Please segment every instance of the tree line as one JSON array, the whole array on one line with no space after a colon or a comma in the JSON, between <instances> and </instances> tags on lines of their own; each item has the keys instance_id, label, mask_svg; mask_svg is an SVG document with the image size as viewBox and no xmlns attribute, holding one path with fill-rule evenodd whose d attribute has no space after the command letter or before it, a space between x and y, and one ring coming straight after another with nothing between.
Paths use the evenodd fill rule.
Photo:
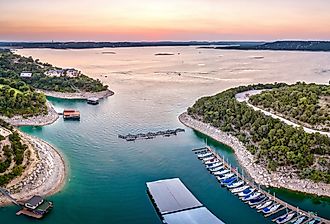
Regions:
<instances>
[{"instance_id":1,"label":"tree line","mask_svg":"<svg viewBox=\"0 0 330 224\"><path fill-rule=\"evenodd\" d=\"M262 84L236 87L212 96L199 99L192 107L188 108L188 114L214 126L237 137L255 157L256 162L267 167L270 171L281 170L289 167L294 169L301 178L308 178L316 181L320 181L330 183L330 163L329 159L330 149L330 138L319 133L311 134L306 133L302 128L295 128L279 120L266 115L260 111L256 111L244 103L238 102L235 98L236 94L244 91L256 89L262 89L281 88L288 85L281 83L273 84Z\"/></svg>"}]
</instances>

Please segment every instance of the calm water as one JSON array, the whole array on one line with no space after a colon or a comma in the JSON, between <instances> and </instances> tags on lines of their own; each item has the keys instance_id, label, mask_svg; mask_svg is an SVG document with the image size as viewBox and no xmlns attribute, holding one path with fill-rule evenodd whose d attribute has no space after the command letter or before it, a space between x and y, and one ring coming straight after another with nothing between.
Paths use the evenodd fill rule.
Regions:
<instances>
[{"instance_id":1,"label":"calm water","mask_svg":"<svg viewBox=\"0 0 330 224\"><path fill-rule=\"evenodd\" d=\"M23 131L42 138L54 145L64 154L69 164L69 179L64 189L50 198L55 202L55 209L43 220L37 223L154 223L161 223L146 193L146 182L166 178L179 177L198 199L216 215L227 223L271 223L221 187L196 158L190 149L205 145L206 137L187 128L186 132L174 137L132 142L127 142L117 138L117 134L144 132L182 127L176 117L201 96L213 94L230 87L248 83L283 81L292 83L299 80L310 82L327 83L330 77L330 53L304 53L203 50L191 47L181 48L134 48L78 50L51 50L45 49L19 50L21 54L34 57L64 67L75 67L90 75L107 83L116 94L95 106L88 105L82 101L73 101L50 98L59 112L64 108L74 108L81 111L82 117L80 122L65 122L61 119L47 127L23 127ZM303 195L282 190L276 190L276 195L302 208L312 210L330 219L330 202L307 197ZM15 217L16 207L0 208L1 223L32 223L36 221L23 217ZM235 165L238 165L232 151L228 148L209 139L208 143L215 148ZM153 56L159 52L174 52L175 56ZM114 55L102 54L103 51L116 51ZM253 56L265 56L260 60L254 59Z\"/></svg>"}]
</instances>

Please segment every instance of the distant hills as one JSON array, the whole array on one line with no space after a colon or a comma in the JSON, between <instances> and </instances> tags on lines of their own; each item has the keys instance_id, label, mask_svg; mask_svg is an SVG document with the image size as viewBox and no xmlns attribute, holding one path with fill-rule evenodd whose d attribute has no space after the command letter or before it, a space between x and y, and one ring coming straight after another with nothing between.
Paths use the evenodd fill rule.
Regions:
<instances>
[{"instance_id":1,"label":"distant hills","mask_svg":"<svg viewBox=\"0 0 330 224\"><path fill-rule=\"evenodd\" d=\"M146 47L169 46L198 46L202 48L219 49L248 50L274 50L297 51L330 51L330 41L286 41L264 42L248 42L226 41L213 42L201 41L188 41L184 42L166 41L160 42L0 42L0 47L21 48L40 48L63 49L75 49L98 48L107 48L130 47Z\"/></svg>"},{"instance_id":2,"label":"distant hills","mask_svg":"<svg viewBox=\"0 0 330 224\"><path fill-rule=\"evenodd\" d=\"M219 49L223 49L244 50L273 50L294 51L330 51L330 41L277 41L275 42L271 42L253 45L246 45L224 46L218 46L212 48Z\"/></svg>"}]
</instances>

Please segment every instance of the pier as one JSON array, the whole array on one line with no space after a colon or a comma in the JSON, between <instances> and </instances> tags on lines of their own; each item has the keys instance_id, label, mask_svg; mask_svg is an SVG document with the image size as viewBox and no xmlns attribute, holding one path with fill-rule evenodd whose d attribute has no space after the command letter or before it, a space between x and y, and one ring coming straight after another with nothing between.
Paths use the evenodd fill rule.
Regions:
<instances>
[{"instance_id":1,"label":"pier","mask_svg":"<svg viewBox=\"0 0 330 224\"><path fill-rule=\"evenodd\" d=\"M237 169L233 168L227 161L211 148L209 146L191 150L196 154L199 155L207 153L211 153L212 156L223 164L223 169L230 170L230 173L232 173L240 180L244 180L245 184L252 188L256 189L256 192L259 192L270 200L277 204L281 205L280 207L269 213L264 215L266 217L270 217L277 214L285 209L287 210L287 214L295 212L296 217L289 220L283 223L290 223L290 221L296 219L300 217L307 217L306 221L302 222L306 224L314 220L318 221L314 223L325 224L330 224L330 220L325 219L318 216L310 212L305 211L298 208L278 198L264 190L259 187L255 182L245 179L243 175L238 172ZM279 217L277 217L272 219L275 223Z\"/></svg>"},{"instance_id":2,"label":"pier","mask_svg":"<svg viewBox=\"0 0 330 224\"><path fill-rule=\"evenodd\" d=\"M178 128L173 130L171 129L165 131L161 131L144 133L134 134L122 135L118 135L118 138L124 139L127 141L132 141L146 139L152 139L157 137L158 136L168 137L177 135L180 132L185 132L185 130L181 128Z\"/></svg>"},{"instance_id":3,"label":"pier","mask_svg":"<svg viewBox=\"0 0 330 224\"><path fill-rule=\"evenodd\" d=\"M150 198L155 208L163 223L170 224L202 223L213 224L225 224L208 210L202 203L198 201L190 191L184 185L179 178L172 178L174 179L169 179L150 182L146 183L147 187L147 191Z\"/></svg>"},{"instance_id":4,"label":"pier","mask_svg":"<svg viewBox=\"0 0 330 224\"><path fill-rule=\"evenodd\" d=\"M0 193L1 193L6 197L14 204L18 206L20 206L19 202L14 198L12 197L9 191L3 188L0 188Z\"/></svg>"}]
</instances>

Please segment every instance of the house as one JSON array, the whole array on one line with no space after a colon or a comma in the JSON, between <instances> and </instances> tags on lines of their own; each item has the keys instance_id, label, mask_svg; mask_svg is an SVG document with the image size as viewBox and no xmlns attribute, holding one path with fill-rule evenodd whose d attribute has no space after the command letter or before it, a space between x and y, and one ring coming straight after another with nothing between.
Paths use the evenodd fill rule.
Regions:
<instances>
[{"instance_id":1,"label":"house","mask_svg":"<svg viewBox=\"0 0 330 224\"><path fill-rule=\"evenodd\" d=\"M76 77L80 76L80 72L78 70L70 68L71 69L65 69L65 72L64 72L67 77L75 78Z\"/></svg>"},{"instance_id":2,"label":"house","mask_svg":"<svg viewBox=\"0 0 330 224\"><path fill-rule=\"evenodd\" d=\"M5 128L1 127L0 128L0 135L6 138L11 134L12 134L12 132Z\"/></svg>"},{"instance_id":3,"label":"house","mask_svg":"<svg viewBox=\"0 0 330 224\"><path fill-rule=\"evenodd\" d=\"M27 208L34 210L35 209L44 202L44 199L40 196L33 196L32 198L25 202L24 206Z\"/></svg>"},{"instance_id":4,"label":"house","mask_svg":"<svg viewBox=\"0 0 330 224\"><path fill-rule=\"evenodd\" d=\"M59 77L64 76L64 70L50 70L46 72L45 71L45 75L51 77Z\"/></svg>"},{"instance_id":5,"label":"house","mask_svg":"<svg viewBox=\"0 0 330 224\"><path fill-rule=\"evenodd\" d=\"M79 71L75 69L71 68L69 69L64 69L50 70L46 72L45 73L46 76L53 77L60 77L64 76L68 77L73 78L80 76L80 71Z\"/></svg>"},{"instance_id":6,"label":"house","mask_svg":"<svg viewBox=\"0 0 330 224\"><path fill-rule=\"evenodd\" d=\"M25 78L31 78L32 77L32 73L30 72L22 72L20 75L20 77Z\"/></svg>"}]
</instances>

